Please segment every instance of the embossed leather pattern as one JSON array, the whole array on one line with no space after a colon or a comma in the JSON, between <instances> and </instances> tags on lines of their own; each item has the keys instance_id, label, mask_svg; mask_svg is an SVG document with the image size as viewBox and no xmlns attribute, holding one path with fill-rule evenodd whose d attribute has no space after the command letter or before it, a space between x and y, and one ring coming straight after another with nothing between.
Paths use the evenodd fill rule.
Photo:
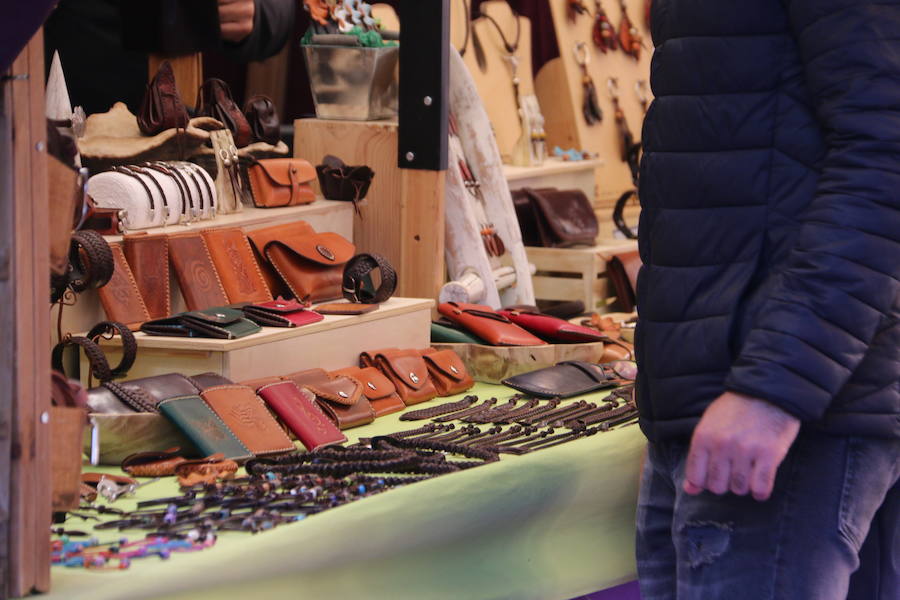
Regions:
<instances>
[{"instance_id":1,"label":"embossed leather pattern","mask_svg":"<svg viewBox=\"0 0 900 600\"><path fill-rule=\"evenodd\" d=\"M170 316L171 310L170 270L167 236L161 234L157 235L124 235L123 246L124 254L151 319L156 319Z\"/></svg>"},{"instance_id":2,"label":"embossed leather pattern","mask_svg":"<svg viewBox=\"0 0 900 600\"><path fill-rule=\"evenodd\" d=\"M252 389L244 386L233 385L214 387L202 392L201 396L213 410L254 455L263 455L291 451L295 449L291 441L266 408L264 404Z\"/></svg>"},{"instance_id":3,"label":"embossed leather pattern","mask_svg":"<svg viewBox=\"0 0 900 600\"><path fill-rule=\"evenodd\" d=\"M160 412L170 420L194 445L198 451L195 455L203 457L214 454L221 453L227 458L238 460L251 458L250 450L200 396L190 395L170 399L159 403Z\"/></svg>"},{"instance_id":4,"label":"embossed leather pattern","mask_svg":"<svg viewBox=\"0 0 900 600\"><path fill-rule=\"evenodd\" d=\"M423 351L422 355L427 367L431 380L441 397L455 395L468 390L474 385L474 381L468 372L465 365L458 355L452 350L439 350L430 348Z\"/></svg>"},{"instance_id":5,"label":"embossed leather pattern","mask_svg":"<svg viewBox=\"0 0 900 600\"><path fill-rule=\"evenodd\" d=\"M112 277L108 283L99 289L100 300L108 319L126 324L129 328L136 329L144 322L150 319L150 315L139 290L133 274L126 259L121 243L111 243L110 247L113 256L114 268Z\"/></svg>"},{"instance_id":6,"label":"embossed leather pattern","mask_svg":"<svg viewBox=\"0 0 900 600\"><path fill-rule=\"evenodd\" d=\"M229 300L220 280L206 243L202 236L196 232L168 236L170 258L186 303L189 310L200 310L229 304Z\"/></svg>"},{"instance_id":7,"label":"embossed leather pattern","mask_svg":"<svg viewBox=\"0 0 900 600\"><path fill-rule=\"evenodd\" d=\"M259 303L271 301L272 296L244 232L239 228L207 229L201 232L230 304L245 303Z\"/></svg>"},{"instance_id":8,"label":"embossed leather pattern","mask_svg":"<svg viewBox=\"0 0 900 600\"><path fill-rule=\"evenodd\" d=\"M392 381L374 367L361 368L351 367L332 372L332 375L344 375L358 380L362 385L362 392L369 402L375 412L376 418L404 410L406 405L400 397Z\"/></svg>"},{"instance_id":9,"label":"embossed leather pattern","mask_svg":"<svg viewBox=\"0 0 900 600\"><path fill-rule=\"evenodd\" d=\"M316 395L310 391L299 387L292 381L282 381L261 386L258 390L260 396L305 447L311 451L324 446L345 442L347 438L326 415L317 404Z\"/></svg>"}]
</instances>

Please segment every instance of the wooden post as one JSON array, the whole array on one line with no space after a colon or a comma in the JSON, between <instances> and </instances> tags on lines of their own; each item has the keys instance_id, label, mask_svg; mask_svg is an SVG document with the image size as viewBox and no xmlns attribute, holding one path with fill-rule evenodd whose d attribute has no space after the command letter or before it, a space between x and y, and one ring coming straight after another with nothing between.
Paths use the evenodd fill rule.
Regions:
<instances>
[{"instance_id":1,"label":"wooden post","mask_svg":"<svg viewBox=\"0 0 900 600\"><path fill-rule=\"evenodd\" d=\"M50 392L48 283L49 271L47 178L46 169L46 121L44 114L43 33L38 32L17 59L3 83L0 131L0 291L0 303L9 309L1 311L0 362L0 460L3 479L9 478L0 498L1 518L9 517L8 535L0 550L9 559L0 593L17 597L36 591L49 591L51 491L49 421Z\"/></svg>"},{"instance_id":2,"label":"wooden post","mask_svg":"<svg viewBox=\"0 0 900 600\"><path fill-rule=\"evenodd\" d=\"M183 101L188 108L194 108L198 90L203 81L202 66L202 54L196 53L178 57L168 57L160 55L150 55L148 62L148 80L152 80L162 62L168 60L172 66L176 81L176 86Z\"/></svg>"}]
</instances>

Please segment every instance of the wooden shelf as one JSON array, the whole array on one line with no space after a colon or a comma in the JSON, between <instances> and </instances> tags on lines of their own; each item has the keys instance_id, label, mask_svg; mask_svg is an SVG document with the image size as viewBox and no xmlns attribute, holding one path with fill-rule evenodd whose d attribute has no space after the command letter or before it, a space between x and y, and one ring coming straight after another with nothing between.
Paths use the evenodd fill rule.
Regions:
<instances>
[{"instance_id":1,"label":"wooden shelf","mask_svg":"<svg viewBox=\"0 0 900 600\"><path fill-rule=\"evenodd\" d=\"M604 165L604 161L600 159L595 159L579 161L567 161L554 157L546 159L542 166L530 167L521 167L509 165L504 165L504 173L507 180L511 183L522 180L559 175L565 175L587 171L591 172Z\"/></svg>"}]
</instances>

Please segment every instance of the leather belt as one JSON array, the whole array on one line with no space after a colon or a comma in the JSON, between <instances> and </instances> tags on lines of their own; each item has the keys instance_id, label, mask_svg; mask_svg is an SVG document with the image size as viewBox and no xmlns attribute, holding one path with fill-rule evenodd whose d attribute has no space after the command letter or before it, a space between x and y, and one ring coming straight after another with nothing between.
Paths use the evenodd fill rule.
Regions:
<instances>
[{"instance_id":1,"label":"leather belt","mask_svg":"<svg viewBox=\"0 0 900 600\"><path fill-rule=\"evenodd\" d=\"M357 254L344 267L342 289L344 297L352 303L379 304L390 298L396 290L397 284L397 275L395 270L385 258L377 254ZM381 272L381 283L377 289L373 291L374 285L371 278L371 273L377 269Z\"/></svg>"}]
</instances>

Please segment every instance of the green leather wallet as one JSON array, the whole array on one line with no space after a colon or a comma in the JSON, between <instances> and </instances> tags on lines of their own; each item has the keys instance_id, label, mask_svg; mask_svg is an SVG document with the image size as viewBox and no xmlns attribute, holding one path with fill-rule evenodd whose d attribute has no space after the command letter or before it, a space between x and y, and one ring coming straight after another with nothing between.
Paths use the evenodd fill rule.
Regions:
<instances>
[{"instance_id":1,"label":"green leather wallet","mask_svg":"<svg viewBox=\"0 0 900 600\"><path fill-rule=\"evenodd\" d=\"M195 446L203 458L220 452L227 458L240 460L252 457L252 453L235 435L232 431L199 395L176 397L159 403L159 411L172 422Z\"/></svg>"},{"instance_id":2,"label":"green leather wallet","mask_svg":"<svg viewBox=\"0 0 900 600\"><path fill-rule=\"evenodd\" d=\"M432 322L431 327L431 342L436 343L457 343L486 344L483 341L471 334L439 323Z\"/></svg>"},{"instance_id":3,"label":"green leather wallet","mask_svg":"<svg viewBox=\"0 0 900 600\"><path fill-rule=\"evenodd\" d=\"M242 310L226 307L217 307L204 310L181 313L172 317L145 322L141 327L141 331L150 335L185 337L204 337L222 339L238 339L259 332L262 328L254 322L244 318Z\"/></svg>"}]
</instances>

